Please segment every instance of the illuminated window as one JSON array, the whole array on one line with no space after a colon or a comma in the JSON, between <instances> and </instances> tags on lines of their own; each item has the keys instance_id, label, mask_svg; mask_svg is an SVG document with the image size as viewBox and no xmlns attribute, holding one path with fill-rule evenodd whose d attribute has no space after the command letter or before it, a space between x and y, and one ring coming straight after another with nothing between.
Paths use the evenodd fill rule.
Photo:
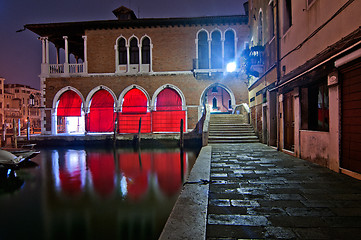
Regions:
<instances>
[{"instance_id":1,"label":"illuminated window","mask_svg":"<svg viewBox=\"0 0 361 240\"><path fill-rule=\"evenodd\" d=\"M228 30L225 34L224 51L224 60L227 65L229 62L233 62L235 59L235 35L233 31L232 30Z\"/></svg>"}]
</instances>

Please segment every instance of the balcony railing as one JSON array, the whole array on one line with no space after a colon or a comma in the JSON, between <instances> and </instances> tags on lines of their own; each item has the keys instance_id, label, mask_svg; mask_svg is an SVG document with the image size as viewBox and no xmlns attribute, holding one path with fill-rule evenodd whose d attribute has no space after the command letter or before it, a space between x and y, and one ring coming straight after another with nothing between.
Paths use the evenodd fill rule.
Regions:
<instances>
[{"instance_id":1,"label":"balcony railing","mask_svg":"<svg viewBox=\"0 0 361 240\"><path fill-rule=\"evenodd\" d=\"M52 74L59 74L64 73L64 64L49 64L49 73Z\"/></svg>"},{"instance_id":2,"label":"balcony railing","mask_svg":"<svg viewBox=\"0 0 361 240\"><path fill-rule=\"evenodd\" d=\"M49 76L76 75L87 73L86 67L86 63L78 63L72 64L74 63L56 64L49 64L45 63L43 64L42 65L42 75L47 76Z\"/></svg>"}]
</instances>

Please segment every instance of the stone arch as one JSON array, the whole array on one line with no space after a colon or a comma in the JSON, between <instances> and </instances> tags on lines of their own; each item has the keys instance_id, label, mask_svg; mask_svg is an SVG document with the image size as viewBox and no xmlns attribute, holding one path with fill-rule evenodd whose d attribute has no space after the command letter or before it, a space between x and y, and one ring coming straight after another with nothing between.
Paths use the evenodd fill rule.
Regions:
<instances>
[{"instance_id":1,"label":"stone arch","mask_svg":"<svg viewBox=\"0 0 361 240\"><path fill-rule=\"evenodd\" d=\"M67 92L68 91L72 91L76 93L80 98L82 102L81 115L81 117L84 118L85 108L84 106L85 102L84 96L82 94L79 90L75 88L70 86L66 86L58 91L55 95L53 99L52 108L52 118L51 131L54 135L58 134L58 121L57 116L58 118L57 111L57 105L63 93ZM82 125L82 129L78 132L82 134L85 130L85 124L84 119L81 120Z\"/></svg>"},{"instance_id":2,"label":"stone arch","mask_svg":"<svg viewBox=\"0 0 361 240\"><path fill-rule=\"evenodd\" d=\"M204 104L205 97L208 90L215 87L219 87L224 89L230 96L231 103L232 109L236 106L236 102L234 94L230 88L229 88L225 85L218 83L213 83L203 90L203 91L200 98L200 105L203 106Z\"/></svg>"},{"instance_id":3,"label":"stone arch","mask_svg":"<svg viewBox=\"0 0 361 240\"><path fill-rule=\"evenodd\" d=\"M120 111L122 106L122 101L124 98L124 97L130 90L135 88L143 92L147 98L147 102L148 108L150 107L150 103L151 99L147 91L142 87L138 85L134 84L132 84L124 89L121 93L117 101L117 105Z\"/></svg>"},{"instance_id":4,"label":"stone arch","mask_svg":"<svg viewBox=\"0 0 361 240\"><path fill-rule=\"evenodd\" d=\"M109 92L112 96L114 100L115 105L115 109L117 109L119 107L117 98L115 94L110 88L103 85L100 85L91 90L87 96L84 106L87 111L89 110L89 105L92 98L95 93L100 90L105 90Z\"/></svg>"},{"instance_id":5,"label":"stone arch","mask_svg":"<svg viewBox=\"0 0 361 240\"><path fill-rule=\"evenodd\" d=\"M53 104L52 104L54 111L56 108L56 106L59 99L63 93L70 90L76 92L80 97L83 103L83 108L84 110L84 106L85 100L82 94L79 90L75 88L70 86L67 86L63 88L58 91L55 95L53 99Z\"/></svg>"},{"instance_id":6,"label":"stone arch","mask_svg":"<svg viewBox=\"0 0 361 240\"><path fill-rule=\"evenodd\" d=\"M154 92L151 104L151 107L154 108L155 106L155 102L158 95L161 91L167 88L170 88L174 90L178 93L181 98L182 102L182 110L186 110L186 101L185 97L183 93L179 88L172 84L165 84L160 87Z\"/></svg>"}]
</instances>

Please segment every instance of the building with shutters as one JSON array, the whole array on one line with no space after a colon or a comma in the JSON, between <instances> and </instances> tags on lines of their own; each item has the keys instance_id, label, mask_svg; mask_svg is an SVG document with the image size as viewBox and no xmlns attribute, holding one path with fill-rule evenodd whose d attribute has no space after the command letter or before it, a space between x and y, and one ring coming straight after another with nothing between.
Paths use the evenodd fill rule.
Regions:
<instances>
[{"instance_id":1,"label":"building with shutters","mask_svg":"<svg viewBox=\"0 0 361 240\"><path fill-rule=\"evenodd\" d=\"M249 0L249 23L251 31L250 47L246 54L247 60L247 71L250 77L249 94L251 113L251 121L262 141L292 155L308 160L329 168L337 172L342 172L361 179L361 161L359 157L361 146L361 38L361 16L358 11L361 7L361 2L353 0L301 0L263 0Z\"/></svg>"},{"instance_id":2,"label":"building with shutters","mask_svg":"<svg viewBox=\"0 0 361 240\"><path fill-rule=\"evenodd\" d=\"M248 17L243 15L187 18L137 18L133 11L123 6L113 11L116 20L38 24L29 24L24 27L39 35L42 43L41 88L44 92L42 134L79 133L104 133L116 131L120 133L133 133L138 132L139 121L141 117L141 131L145 133L164 133L179 132L181 119L183 120L185 132L194 129L203 112L205 106L209 105L212 112L225 113L232 113L237 106L248 103L247 78L242 67L244 63L241 57L248 40ZM227 71L228 63L233 63L234 69Z\"/></svg>"},{"instance_id":3,"label":"building with shutters","mask_svg":"<svg viewBox=\"0 0 361 240\"><path fill-rule=\"evenodd\" d=\"M40 133L41 123L40 105L42 100L41 94L40 90L35 89L25 85L19 84L4 84L3 100L4 108L4 122L7 128L13 128L13 124L14 120L22 132L25 133L26 131L28 121L30 121L30 125L31 134L36 133Z\"/></svg>"}]
</instances>

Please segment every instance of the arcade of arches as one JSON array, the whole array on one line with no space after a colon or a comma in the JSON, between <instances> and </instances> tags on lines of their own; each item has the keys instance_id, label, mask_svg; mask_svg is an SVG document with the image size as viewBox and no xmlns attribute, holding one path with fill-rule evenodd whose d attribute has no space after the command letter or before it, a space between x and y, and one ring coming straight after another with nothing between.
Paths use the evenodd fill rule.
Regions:
<instances>
[{"instance_id":1,"label":"arcade of arches","mask_svg":"<svg viewBox=\"0 0 361 240\"><path fill-rule=\"evenodd\" d=\"M152 101L146 91L140 87L134 85L125 90L123 94L120 95L119 100L111 90L101 86L89 93L89 100L85 101L81 95L76 89L68 87L59 92L59 97L54 98L55 104L55 113L52 118L56 123L56 133L108 133L116 131L119 133L138 133L139 123L141 119L141 133L168 133L180 131L181 120L183 120L183 128L186 132L187 120L187 113L185 99L181 91L175 87L167 85L161 88L155 93ZM212 113L227 113L232 112L232 92L221 85L213 84L206 89L201 97L201 101L202 105L208 105Z\"/></svg>"}]
</instances>

